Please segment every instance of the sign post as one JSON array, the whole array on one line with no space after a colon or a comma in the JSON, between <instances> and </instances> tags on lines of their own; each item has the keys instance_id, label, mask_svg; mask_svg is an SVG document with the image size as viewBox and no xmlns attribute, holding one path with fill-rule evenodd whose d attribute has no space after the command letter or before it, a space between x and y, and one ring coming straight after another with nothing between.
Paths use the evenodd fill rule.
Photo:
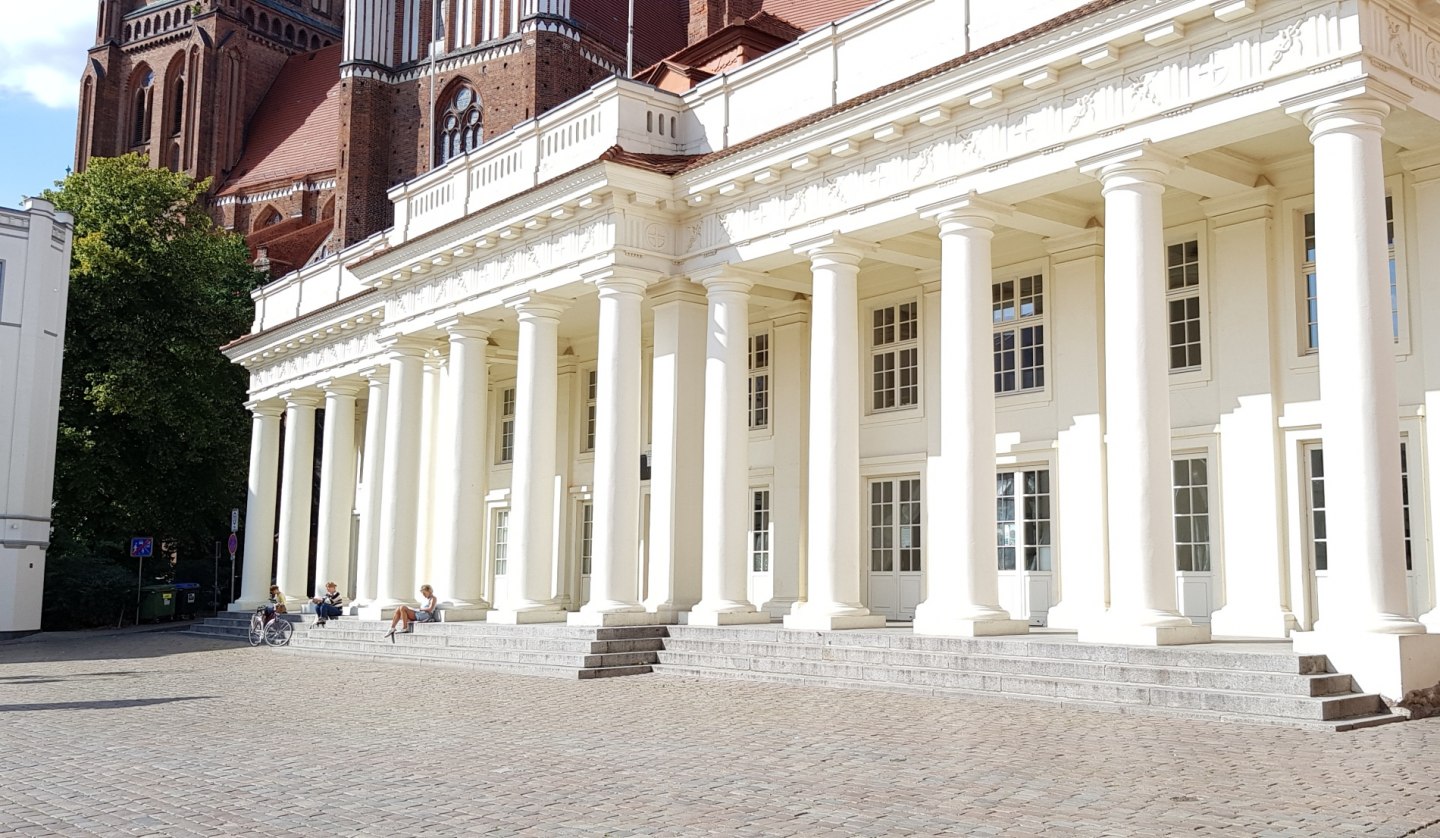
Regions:
<instances>
[{"instance_id":1,"label":"sign post","mask_svg":"<svg viewBox=\"0 0 1440 838\"><path fill-rule=\"evenodd\" d=\"M143 583L143 559L153 555L153 537L132 537L130 541L130 556L138 559L137 572L137 598L136 625L139 625Z\"/></svg>"},{"instance_id":2,"label":"sign post","mask_svg":"<svg viewBox=\"0 0 1440 838\"><path fill-rule=\"evenodd\" d=\"M228 538L227 546L230 557L231 569L231 602L235 602L235 559L238 547L238 539L236 533L232 531Z\"/></svg>"}]
</instances>

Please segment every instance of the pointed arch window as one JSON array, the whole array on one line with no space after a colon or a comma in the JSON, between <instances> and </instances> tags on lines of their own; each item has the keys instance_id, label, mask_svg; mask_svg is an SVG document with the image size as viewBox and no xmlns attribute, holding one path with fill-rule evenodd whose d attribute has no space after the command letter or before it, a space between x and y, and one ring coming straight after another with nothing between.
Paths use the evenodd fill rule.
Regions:
<instances>
[{"instance_id":1,"label":"pointed arch window","mask_svg":"<svg viewBox=\"0 0 1440 838\"><path fill-rule=\"evenodd\" d=\"M147 71L141 76L135 90L132 104L133 118L132 145L138 145L146 143L150 140L152 115L154 78L153 72Z\"/></svg>"},{"instance_id":2,"label":"pointed arch window","mask_svg":"<svg viewBox=\"0 0 1440 838\"><path fill-rule=\"evenodd\" d=\"M171 97L170 132L172 136L180 136L183 127L185 83L183 77L176 79L171 91Z\"/></svg>"},{"instance_id":3,"label":"pointed arch window","mask_svg":"<svg viewBox=\"0 0 1440 838\"><path fill-rule=\"evenodd\" d=\"M436 144L438 164L443 164L454 158L478 148L482 138L482 118L479 98L470 86L461 84L443 104L443 109L438 116Z\"/></svg>"}]
</instances>

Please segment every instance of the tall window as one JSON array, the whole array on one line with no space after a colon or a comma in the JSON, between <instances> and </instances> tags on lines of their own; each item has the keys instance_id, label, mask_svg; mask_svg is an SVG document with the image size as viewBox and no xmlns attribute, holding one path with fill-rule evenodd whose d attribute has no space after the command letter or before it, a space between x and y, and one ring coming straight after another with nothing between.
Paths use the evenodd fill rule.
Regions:
<instances>
[{"instance_id":1,"label":"tall window","mask_svg":"<svg viewBox=\"0 0 1440 838\"><path fill-rule=\"evenodd\" d=\"M496 576L505 576L507 571L508 549L508 529L509 509L502 509L496 511L494 534L494 563Z\"/></svg>"},{"instance_id":2,"label":"tall window","mask_svg":"<svg viewBox=\"0 0 1440 838\"><path fill-rule=\"evenodd\" d=\"M750 550L752 567L753 572L769 572L771 555L771 530L770 491L766 489L751 489L752 499L751 544Z\"/></svg>"},{"instance_id":3,"label":"tall window","mask_svg":"<svg viewBox=\"0 0 1440 838\"><path fill-rule=\"evenodd\" d=\"M509 463L513 461L515 428L516 388L507 388L502 391L499 454L499 463Z\"/></svg>"},{"instance_id":4,"label":"tall window","mask_svg":"<svg viewBox=\"0 0 1440 838\"><path fill-rule=\"evenodd\" d=\"M132 104L133 114L132 145L138 145L148 142L151 136L151 124L152 118L154 76L153 72L146 72L140 79L139 83L135 90Z\"/></svg>"},{"instance_id":5,"label":"tall window","mask_svg":"<svg viewBox=\"0 0 1440 838\"><path fill-rule=\"evenodd\" d=\"M1211 571L1208 482L1207 460L1201 457L1175 460L1172 465L1174 509L1174 536L1177 571Z\"/></svg>"},{"instance_id":6,"label":"tall window","mask_svg":"<svg viewBox=\"0 0 1440 838\"><path fill-rule=\"evenodd\" d=\"M1400 447L1402 492L1402 512L1404 539L1404 547L1406 570L1409 571L1413 569L1412 560L1412 537L1410 506L1410 497L1408 475L1408 453L1406 443L1402 442Z\"/></svg>"},{"instance_id":7,"label":"tall window","mask_svg":"<svg viewBox=\"0 0 1440 838\"><path fill-rule=\"evenodd\" d=\"M872 410L878 411L910 407L918 404L919 381L918 358L918 302L912 301L875 309L872 313Z\"/></svg>"},{"instance_id":8,"label":"tall window","mask_svg":"<svg viewBox=\"0 0 1440 838\"><path fill-rule=\"evenodd\" d=\"M921 486L918 477L895 480L880 480L870 483L870 551L872 572L891 572L897 569L902 572L917 572L922 571Z\"/></svg>"},{"instance_id":9,"label":"tall window","mask_svg":"<svg viewBox=\"0 0 1440 838\"><path fill-rule=\"evenodd\" d=\"M585 576L591 575L593 564L593 503L587 502L581 505L580 514L580 534L579 553L581 574Z\"/></svg>"},{"instance_id":10,"label":"tall window","mask_svg":"<svg viewBox=\"0 0 1440 838\"><path fill-rule=\"evenodd\" d=\"M172 136L179 136L183 126L185 82L183 78L177 78L172 86L171 93L172 98L170 110L170 132Z\"/></svg>"},{"instance_id":11,"label":"tall window","mask_svg":"<svg viewBox=\"0 0 1440 838\"><path fill-rule=\"evenodd\" d=\"M1052 571L1050 480L1048 468L1017 471L1001 471L996 475L997 519L997 566L1000 571L1022 569L1028 571Z\"/></svg>"},{"instance_id":12,"label":"tall window","mask_svg":"<svg viewBox=\"0 0 1440 838\"><path fill-rule=\"evenodd\" d=\"M1308 480L1310 497L1311 537L1316 571L1328 570L1325 485L1323 448L1317 445L1307 449L1309 468ZM1408 445L1402 441L1400 448L1402 503L1402 517L1405 559L1407 572L1413 568L1412 530L1411 525L1408 458Z\"/></svg>"},{"instance_id":13,"label":"tall window","mask_svg":"<svg viewBox=\"0 0 1440 838\"><path fill-rule=\"evenodd\" d=\"M1040 389L1044 387L1044 371L1043 276L1035 275L997 283L992 286L992 309L994 369L994 391L998 394Z\"/></svg>"},{"instance_id":14,"label":"tall window","mask_svg":"<svg viewBox=\"0 0 1440 838\"><path fill-rule=\"evenodd\" d=\"M770 333L759 333L749 338L749 428L754 429L761 429L769 427L770 415Z\"/></svg>"},{"instance_id":15,"label":"tall window","mask_svg":"<svg viewBox=\"0 0 1440 838\"><path fill-rule=\"evenodd\" d=\"M1201 344L1199 244L1197 239L1167 246L1167 308L1169 328L1170 370L1175 371L1198 368L1202 363Z\"/></svg>"},{"instance_id":16,"label":"tall window","mask_svg":"<svg viewBox=\"0 0 1440 838\"><path fill-rule=\"evenodd\" d=\"M598 374L596 370L589 370L586 374L586 421L583 451L594 451L596 439L598 382Z\"/></svg>"},{"instance_id":17,"label":"tall window","mask_svg":"<svg viewBox=\"0 0 1440 838\"><path fill-rule=\"evenodd\" d=\"M441 164L478 148L482 139L481 101L469 85L460 85L442 107L442 111L437 116L437 129L436 145L437 163Z\"/></svg>"},{"instance_id":18,"label":"tall window","mask_svg":"<svg viewBox=\"0 0 1440 838\"><path fill-rule=\"evenodd\" d=\"M1318 274L1316 268L1316 229L1315 212L1304 213L1301 275L1304 283L1306 320L1305 327L1306 348L1310 353L1319 349L1318 327ZM1393 198L1387 195L1385 199L1388 281L1393 339L1399 341L1399 305L1397 281L1396 244Z\"/></svg>"}]
</instances>

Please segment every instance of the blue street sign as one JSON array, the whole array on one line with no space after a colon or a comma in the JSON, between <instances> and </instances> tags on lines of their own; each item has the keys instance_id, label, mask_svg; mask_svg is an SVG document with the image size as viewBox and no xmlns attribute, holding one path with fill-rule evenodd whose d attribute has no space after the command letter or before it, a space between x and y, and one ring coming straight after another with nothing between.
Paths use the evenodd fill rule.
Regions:
<instances>
[{"instance_id":1,"label":"blue street sign","mask_svg":"<svg viewBox=\"0 0 1440 838\"><path fill-rule=\"evenodd\" d=\"M152 557L153 553L153 538L147 537L135 537L131 539L130 548L130 557L141 558Z\"/></svg>"}]
</instances>

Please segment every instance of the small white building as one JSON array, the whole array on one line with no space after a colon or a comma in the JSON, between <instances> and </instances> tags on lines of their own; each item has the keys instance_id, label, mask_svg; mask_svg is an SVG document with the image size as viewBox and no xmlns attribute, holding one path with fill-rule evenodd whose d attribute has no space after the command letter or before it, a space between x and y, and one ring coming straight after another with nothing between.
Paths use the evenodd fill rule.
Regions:
<instances>
[{"instance_id":1,"label":"small white building","mask_svg":"<svg viewBox=\"0 0 1440 838\"><path fill-rule=\"evenodd\" d=\"M782 619L788 628L839 629L913 619L915 632L963 635L1020 633L1037 624L1077 629L1081 642L1205 643L1212 635L1293 638L1386 695L1440 679L1435 533L1440 524L1440 425L1430 417L1440 400L1440 216L1440 15L1414 0L1113 0L995 4L886 0L679 95L618 78L393 191L394 228L256 291L255 329L226 352L250 370L254 417L244 589L238 609L265 598L279 498L277 581L291 595L332 577L374 613L411 599L418 582L434 583L450 618L610 624L673 620L712 624ZM317 571L307 579L315 410L324 407Z\"/></svg>"},{"instance_id":2,"label":"small white building","mask_svg":"<svg viewBox=\"0 0 1440 838\"><path fill-rule=\"evenodd\" d=\"M46 549L49 545L63 341L67 302L73 218L42 199L28 199L20 211L0 207L0 640L40 630Z\"/></svg>"}]
</instances>

